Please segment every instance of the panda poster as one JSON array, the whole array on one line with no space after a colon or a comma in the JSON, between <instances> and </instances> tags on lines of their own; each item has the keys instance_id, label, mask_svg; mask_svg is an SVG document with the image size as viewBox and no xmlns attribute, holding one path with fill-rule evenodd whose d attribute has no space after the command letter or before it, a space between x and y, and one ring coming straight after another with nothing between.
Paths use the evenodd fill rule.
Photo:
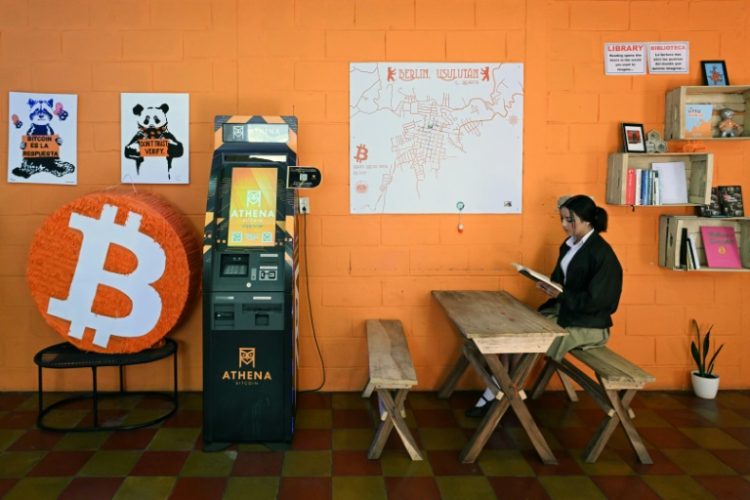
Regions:
<instances>
[{"instance_id":1,"label":"panda poster","mask_svg":"<svg viewBox=\"0 0 750 500\"><path fill-rule=\"evenodd\" d=\"M77 95L67 94L9 92L8 157L8 183L25 183L77 185Z\"/></svg>"},{"instance_id":2,"label":"panda poster","mask_svg":"<svg viewBox=\"0 0 750 500\"><path fill-rule=\"evenodd\" d=\"M165 93L121 93L121 182L129 184L133 183L160 184L189 184L189 94Z\"/></svg>"}]
</instances>

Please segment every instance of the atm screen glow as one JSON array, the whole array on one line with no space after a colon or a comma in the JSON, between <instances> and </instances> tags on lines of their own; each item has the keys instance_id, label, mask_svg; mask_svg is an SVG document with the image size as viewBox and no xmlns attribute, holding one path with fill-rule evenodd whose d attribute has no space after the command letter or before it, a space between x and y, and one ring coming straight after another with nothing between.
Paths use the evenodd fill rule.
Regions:
<instances>
[{"instance_id":1,"label":"atm screen glow","mask_svg":"<svg viewBox=\"0 0 750 500\"><path fill-rule=\"evenodd\" d=\"M227 241L227 247L247 247L270 246L275 245L275 241L277 186L277 172L276 168L236 167L232 170L232 179L230 195L229 222Z\"/></svg>"}]
</instances>

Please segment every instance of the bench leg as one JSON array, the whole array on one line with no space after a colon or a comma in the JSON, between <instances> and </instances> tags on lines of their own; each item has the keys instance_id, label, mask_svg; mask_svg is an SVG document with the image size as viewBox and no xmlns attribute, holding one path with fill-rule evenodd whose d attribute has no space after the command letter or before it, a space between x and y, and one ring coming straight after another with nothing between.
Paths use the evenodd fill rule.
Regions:
<instances>
[{"instance_id":1,"label":"bench leg","mask_svg":"<svg viewBox=\"0 0 750 500\"><path fill-rule=\"evenodd\" d=\"M547 358L547 360L544 365L544 366L531 391L531 399L536 400L542 395L546 388L552 376L555 371L555 367L552 362L551 358Z\"/></svg>"},{"instance_id":2,"label":"bench leg","mask_svg":"<svg viewBox=\"0 0 750 500\"><path fill-rule=\"evenodd\" d=\"M567 394L570 401L573 402L577 402L578 398L575 390L572 384L572 380L563 372L558 369L556 372L560 379L564 389Z\"/></svg>"},{"instance_id":3,"label":"bench leg","mask_svg":"<svg viewBox=\"0 0 750 500\"><path fill-rule=\"evenodd\" d=\"M380 404L385 412L385 418L381 417L381 421L375 436L368 452L368 458L372 459L376 459L380 458L383 448L394 426L412 460L419 461L423 459L416 443L402 416L403 411L408 389L401 389L397 390L395 400L387 389L377 389Z\"/></svg>"},{"instance_id":4,"label":"bench leg","mask_svg":"<svg viewBox=\"0 0 750 500\"><path fill-rule=\"evenodd\" d=\"M601 387L586 374L570 362L563 358L561 364L557 364L557 368L563 372L580 385L584 390L599 406L608 416L612 416L614 411L605 394Z\"/></svg>"},{"instance_id":5,"label":"bench leg","mask_svg":"<svg viewBox=\"0 0 750 500\"><path fill-rule=\"evenodd\" d=\"M596 433L587 447L585 454L585 459L587 463L594 463L598 458L604 447L619 423L622 424L624 430L633 449L636 453L640 462L644 464L652 464L653 462L641 438L632 422L629 412L630 403L638 390L632 389L626 390L621 399L616 390L609 389L605 389L605 393L611 404L614 410L614 414L605 418L599 426Z\"/></svg>"},{"instance_id":6,"label":"bench leg","mask_svg":"<svg viewBox=\"0 0 750 500\"><path fill-rule=\"evenodd\" d=\"M559 369L551 358L548 358L541 373L537 379L531 392L531 398L535 400L542 396L553 374L556 373L560 379L563 387L568 397L571 402L577 402L578 398L571 380L564 372Z\"/></svg>"}]
</instances>

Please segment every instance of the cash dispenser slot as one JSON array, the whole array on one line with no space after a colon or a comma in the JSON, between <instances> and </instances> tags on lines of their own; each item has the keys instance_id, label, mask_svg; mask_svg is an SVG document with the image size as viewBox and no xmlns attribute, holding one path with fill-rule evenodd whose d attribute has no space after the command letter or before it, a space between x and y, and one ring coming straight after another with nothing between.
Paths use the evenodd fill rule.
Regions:
<instances>
[{"instance_id":1,"label":"cash dispenser slot","mask_svg":"<svg viewBox=\"0 0 750 500\"><path fill-rule=\"evenodd\" d=\"M284 293L239 293L234 295L216 294L213 304L212 325L215 330L232 330L253 331L284 330Z\"/></svg>"}]
</instances>

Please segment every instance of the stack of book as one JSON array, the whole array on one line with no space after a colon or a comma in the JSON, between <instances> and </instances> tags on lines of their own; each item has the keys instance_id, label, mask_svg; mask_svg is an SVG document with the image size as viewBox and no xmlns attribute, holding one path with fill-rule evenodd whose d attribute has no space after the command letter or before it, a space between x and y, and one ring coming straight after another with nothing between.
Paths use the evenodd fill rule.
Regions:
<instances>
[{"instance_id":1,"label":"stack of book","mask_svg":"<svg viewBox=\"0 0 750 500\"><path fill-rule=\"evenodd\" d=\"M684 162L653 162L650 169L629 168L626 177L626 204L633 205L688 204L687 181Z\"/></svg>"},{"instance_id":2,"label":"stack of book","mask_svg":"<svg viewBox=\"0 0 750 500\"><path fill-rule=\"evenodd\" d=\"M696 208L697 215L703 217L744 217L744 210L742 192L741 186L736 185L730 186L719 186L711 188L711 197L709 205L701 206Z\"/></svg>"}]
</instances>

